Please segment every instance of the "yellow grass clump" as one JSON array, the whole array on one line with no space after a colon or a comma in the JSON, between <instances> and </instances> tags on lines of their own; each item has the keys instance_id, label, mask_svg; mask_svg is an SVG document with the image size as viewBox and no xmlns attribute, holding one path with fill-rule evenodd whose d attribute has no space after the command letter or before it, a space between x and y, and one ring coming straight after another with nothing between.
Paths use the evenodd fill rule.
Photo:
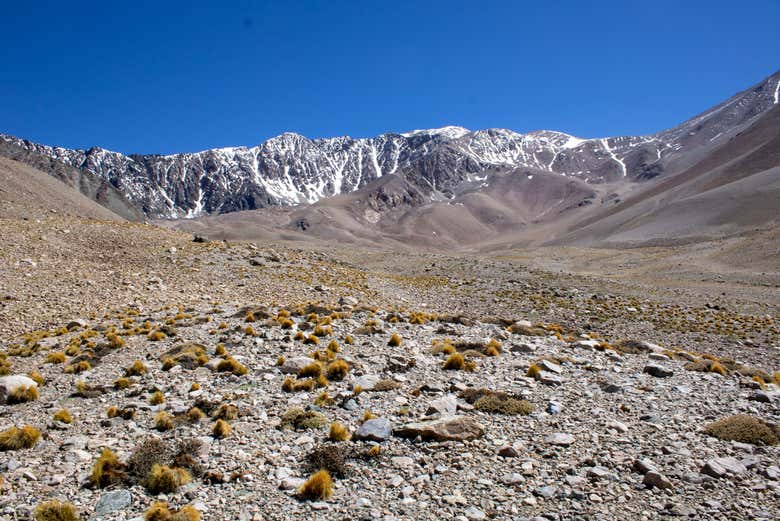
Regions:
<instances>
[{"instance_id":1,"label":"yellow grass clump","mask_svg":"<svg viewBox=\"0 0 780 521\"><path fill-rule=\"evenodd\" d=\"M40 431L31 425L26 425L20 428L13 426L4 431L0 432L0 451L7 451L24 449L33 447L38 441L41 435Z\"/></svg>"},{"instance_id":2,"label":"yellow grass clump","mask_svg":"<svg viewBox=\"0 0 780 521\"><path fill-rule=\"evenodd\" d=\"M299 488L298 493L301 498L311 500L323 500L327 499L332 495L333 489L333 482L327 470L323 469L315 473Z\"/></svg>"}]
</instances>

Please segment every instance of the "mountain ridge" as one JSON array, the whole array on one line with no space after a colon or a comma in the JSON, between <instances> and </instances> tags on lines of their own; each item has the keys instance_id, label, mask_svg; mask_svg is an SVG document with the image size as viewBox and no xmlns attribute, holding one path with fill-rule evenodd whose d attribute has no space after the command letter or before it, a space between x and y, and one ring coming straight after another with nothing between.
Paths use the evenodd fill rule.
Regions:
<instances>
[{"instance_id":1,"label":"mountain ridge","mask_svg":"<svg viewBox=\"0 0 780 521\"><path fill-rule=\"evenodd\" d=\"M0 133L0 140L94 175L113 186L147 217L168 219L187 218L274 206L310 204L331 196L355 191L384 176L395 174L406 178L430 200L450 198L465 183L480 182L491 169L529 168L576 178L592 184L648 180L669 172L679 171L697 160L696 150L708 148L713 141L720 142L739 131L778 102L780 70L750 88L672 128L644 136L620 136L584 139L557 131L541 130L523 133L497 128L472 131L463 127L451 126L400 133L390 132L371 138L336 137L311 139L289 131L252 147L222 147L193 153L126 155L97 147L81 150L43 145Z\"/></svg>"}]
</instances>

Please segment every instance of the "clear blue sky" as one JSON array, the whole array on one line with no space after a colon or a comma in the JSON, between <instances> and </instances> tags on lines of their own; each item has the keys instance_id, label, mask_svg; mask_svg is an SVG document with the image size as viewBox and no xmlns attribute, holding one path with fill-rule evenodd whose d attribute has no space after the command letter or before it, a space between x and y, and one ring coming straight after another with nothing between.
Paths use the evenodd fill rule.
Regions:
<instances>
[{"instance_id":1,"label":"clear blue sky","mask_svg":"<svg viewBox=\"0 0 780 521\"><path fill-rule=\"evenodd\" d=\"M780 0L704 1L535 2L425 1L172 2L162 1L4 2L0 15L0 130L39 142L81 148L97 145L127 153L169 153L235 145L253 145L287 130L313 137L347 135L359 137L455 124L473 129L500 127L521 131L554 129L585 137L648 133L670 127L766 77L780 68Z\"/></svg>"}]
</instances>

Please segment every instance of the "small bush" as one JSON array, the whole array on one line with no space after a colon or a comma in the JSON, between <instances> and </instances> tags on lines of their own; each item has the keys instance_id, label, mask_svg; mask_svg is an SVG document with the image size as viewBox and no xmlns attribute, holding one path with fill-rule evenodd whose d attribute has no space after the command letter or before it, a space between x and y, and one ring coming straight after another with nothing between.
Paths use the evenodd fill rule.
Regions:
<instances>
[{"instance_id":1,"label":"small bush","mask_svg":"<svg viewBox=\"0 0 780 521\"><path fill-rule=\"evenodd\" d=\"M91 484L97 488L103 488L120 483L125 479L126 475L124 471L126 466L119 461L115 453L108 448L104 448L100 456L94 465L89 479Z\"/></svg>"},{"instance_id":2,"label":"small bush","mask_svg":"<svg viewBox=\"0 0 780 521\"><path fill-rule=\"evenodd\" d=\"M115 390L120 390L127 389L131 384L133 382L129 379L125 377L120 377L122 378L119 378L113 382L113 386Z\"/></svg>"},{"instance_id":3,"label":"small bush","mask_svg":"<svg viewBox=\"0 0 780 521\"><path fill-rule=\"evenodd\" d=\"M190 423L197 423L205 417L205 413L199 408L195 406L189 409L185 415L186 421Z\"/></svg>"},{"instance_id":4,"label":"small bush","mask_svg":"<svg viewBox=\"0 0 780 521\"><path fill-rule=\"evenodd\" d=\"M192 478L189 472L182 468L174 467L172 468L164 465L154 464L144 481L144 486L150 493L155 494L165 493L168 494L176 492L178 488L191 482Z\"/></svg>"},{"instance_id":5,"label":"small bush","mask_svg":"<svg viewBox=\"0 0 780 521\"><path fill-rule=\"evenodd\" d=\"M79 517L74 507L71 503L61 502L57 500L46 501L38 505L33 512L33 521L79 521Z\"/></svg>"},{"instance_id":6,"label":"small bush","mask_svg":"<svg viewBox=\"0 0 780 521\"><path fill-rule=\"evenodd\" d=\"M709 424L704 428L704 432L709 435L723 440L734 441L756 445L774 445L780 443L780 425L774 425L757 418L747 415L734 415Z\"/></svg>"},{"instance_id":7,"label":"small bush","mask_svg":"<svg viewBox=\"0 0 780 521\"><path fill-rule=\"evenodd\" d=\"M164 411L159 411L155 417L155 429L159 431L163 432L174 429L174 424L173 417L168 413Z\"/></svg>"},{"instance_id":8,"label":"small bush","mask_svg":"<svg viewBox=\"0 0 780 521\"><path fill-rule=\"evenodd\" d=\"M335 400L329 396L329 395L326 391L322 391L317 397L313 403L319 407L329 406L335 404Z\"/></svg>"},{"instance_id":9,"label":"small bush","mask_svg":"<svg viewBox=\"0 0 780 521\"><path fill-rule=\"evenodd\" d=\"M297 380L291 377L287 377L282 385L282 390L286 392L312 391L316 387L316 382L312 379Z\"/></svg>"},{"instance_id":10,"label":"small bush","mask_svg":"<svg viewBox=\"0 0 780 521\"><path fill-rule=\"evenodd\" d=\"M146 512L144 516L144 521L200 521L201 517L199 511L190 505L181 508L181 509L172 511L166 502L154 502L150 508Z\"/></svg>"},{"instance_id":11,"label":"small bush","mask_svg":"<svg viewBox=\"0 0 780 521\"><path fill-rule=\"evenodd\" d=\"M218 419L214 424L212 430L212 436L216 439L221 439L225 438L229 436L232 430L230 425L226 420Z\"/></svg>"},{"instance_id":12,"label":"small bush","mask_svg":"<svg viewBox=\"0 0 780 521\"><path fill-rule=\"evenodd\" d=\"M318 345L319 341L318 337L312 334L306 337L303 342L305 344Z\"/></svg>"},{"instance_id":13,"label":"small bush","mask_svg":"<svg viewBox=\"0 0 780 521\"><path fill-rule=\"evenodd\" d=\"M313 362L301 368L298 372L298 377L308 377L315 378L319 377L322 373L322 365L316 362Z\"/></svg>"},{"instance_id":14,"label":"small bush","mask_svg":"<svg viewBox=\"0 0 780 521\"><path fill-rule=\"evenodd\" d=\"M31 448L37 443L41 435L40 431L31 425L26 425L20 428L13 426L4 431L0 432L0 451L7 451Z\"/></svg>"},{"instance_id":15,"label":"small bush","mask_svg":"<svg viewBox=\"0 0 780 521\"><path fill-rule=\"evenodd\" d=\"M531 364L526 374L526 376L536 379L538 379L541 375L543 370L540 366L534 363L535 364Z\"/></svg>"},{"instance_id":16,"label":"small bush","mask_svg":"<svg viewBox=\"0 0 780 521\"><path fill-rule=\"evenodd\" d=\"M350 437L349 428L338 422L333 422L330 427L329 435L328 438L330 441L339 442L347 441Z\"/></svg>"},{"instance_id":17,"label":"small bush","mask_svg":"<svg viewBox=\"0 0 780 521\"><path fill-rule=\"evenodd\" d=\"M491 393L480 398L473 404L475 409L485 412L509 415L527 415L531 413L534 408L532 404L526 400L514 398L503 393Z\"/></svg>"},{"instance_id":18,"label":"small bush","mask_svg":"<svg viewBox=\"0 0 780 521\"><path fill-rule=\"evenodd\" d=\"M349 366L347 362L343 360L339 359L329 364L327 368L327 376L330 380L341 381L348 374L349 370Z\"/></svg>"},{"instance_id":19,"label":"small bush","mask_svg":"<svg viewBox=\"0 0 780 521\"><path fill-rule=\"evenodd\" d=\"M224 356L227 352L225 347L222 343L218 343L215 348L215 355L218 356Z\"/></svg>"},{"instance_id":20,"label":"small bush","mask_svg":"<svg viewBox=\"0 0 780 521\"><path fill-rule=\"evenodd\" d=\"M132 365L124 370L124 371L126 377L135 376L141 376L149 372L146 366L141 360L135 360Z\"/></svg>"},{"instance_id":21,"label":"small bush","mask_svg":"<svg viewBox=\"0 0 780 521\"><path fill-rule=\"evenodd\" d=\"M397 333L393 333L393 334L389 340L387 345L391 347L397 347L401 345L402 341L402 337Z\"/></svg>"},{"instance_id":22,"label":"small bush","mask_svg":"<svg viewBox=\"0 0 780 521\"><path fill-rule=\"evenodd\" d=\"M32 370L28 375L33 381L35 381L38 386L43 386L45 382L45 378L37 371L36 370Z\"/></svg>"},{"instance_id":23,"label":"small bush","mask_svg":"<svg viewBox=\"0 0 780 521\"><path fill-rule=\"evenodd\" d=\"M248 371L248 368L230 356L227 357L218 363L217 370L220 372L229 372L237 376L247 375Z\"/></svg>"},{"instance_id":24,"label":"small bush","mask_svg":"<svg viewBox=\"0 0 780 521\"><path fill-rule=\"evenodd\" d=\"M305 411L300 408L293 408L284 413L281 419L281 423L279 427L283 429L286 428L297 430L313 429L320 428L326 424L326 419L321 413L314 411Z\"/></svg>"},{"instance_id":25,"label":"small bush","mask_svg":"<svg viewBox=\"0 0 780 521\"><path fill-rule=\"evenodd\" d=\"M330 445L324 445L314 448L306 457L308 466L310 470L315 471L321 469L325 469L331 474L337 477L342 477L346 476L348 470L346 460L344 447L332 444Z\"/></svg>"},{"instance_id":26,"label":"small bush","mask_svg":"<svg viewBox=\"0 0 780 521\"><path fill-rule=\"evenodd\" d=\"M73 422L73 418L70 412L66 409L61 409L53 415L53 419L56 421L67 424L71 424Z\"/></svg>"},{"instance_id":27,"label":"small bush","mask_svg":"<svg viewBox=\"0 0 780 521\"><path fill-rule=\"evenodd\" d=\"M69 374L79 374L86 371L90 370L92 367L90 363L85 360L83 360L69 365L64 369L64 373Z\"/></svg>"},{"instance_id":28,"label":"small bush","mask_svg":"<svg viewBox=\"0 0 780 521\"><path fill-rule=\"evenodd\" d=\"M323 469L315 473L302 485L298 491L298 494L301 498L311 500L323 500L327 499L332 495L333 489L333 483L328 471Z\"/></svg>"},{"instance_id":29,"label":"small bush","mask_svg":"<svg viewBox=\"0 0 780 521\"><path fill-rule=\"evenodd\" d=\"M235 405L227 404L221 404L213 414L212 417L216 419L220 419L228 421L234 420L238 418L238 409Z\"/></svg>"},{"instance_id":30,"label":"small bush","mask_svg":"<svg viewBox=\"0 0 780 521\"><path fill-rule=\"evenodd\" d=\"M162 392L158 390L157 390L150 396L149 403L152 405L159 405L165 402L165 398Z\"/></svg>"},{"instance_id":31,"label":"small bush","mask_svg":"<svg viewBox=\"0 0 780 521\"><path fill-rule=\"evenodd\" d=\"M51 364L63 364L66 360L66 356L64 352L52 352L47 355L45 362Z\"/></svg>"},{"instance_id":32,"label":"small bush","mask_svg":"<svg viewBox=\"0 0 780 521\"><path fill-rule=\"evenodd\" d=\"M7 404L12 405L38 400L38 392L36 387L31 385L32 386L18 386L7 396Z\"/></svg>"},{"instance_id":33,"label":"small bush","mask_svg":"<svg viewBox=\"0 0 780 521\"><path fill-rule=\"evenodd\" d=\"M159 330L155 330L150 332L147 336L148 340L158 342L156 341L161 341L167 338L167 335L163 332Z\"/></svg>"},{"instance_id":34,"label":"small bush","mask_svg":"<svg viewBox=\"0 0 780 521\"><path fill-rule=\"evenodd\" d=\"M462 354L455 352L457 353L453 353L448 357L443 365L443 369L448 370L461 370L465 369L465 360Z\"/></svg>"},{"instance_id":35,"label":"small bush","mask_svg":"<svg viewBox=\"0 0 780 521\"><path fill-rule=\"evenodd\" d=\"M354 340L352 336L350 335L346 335L344 339L344 343L348 345L350 345L354 344Z\"/></svg>"},{"instance_id":36,"label":"small bush","mask_svg":"<svg viewBox=\"0 0 780 521\"><path fill-rule=\"evenodd\" d=\"M148 475L154 465L163 465L171 459L171 453L163 441L155 437L150 437L134 448L133 452L127 462L127 468L130 473L138 479L142 479Z\"/></svg>"}]
</instances>

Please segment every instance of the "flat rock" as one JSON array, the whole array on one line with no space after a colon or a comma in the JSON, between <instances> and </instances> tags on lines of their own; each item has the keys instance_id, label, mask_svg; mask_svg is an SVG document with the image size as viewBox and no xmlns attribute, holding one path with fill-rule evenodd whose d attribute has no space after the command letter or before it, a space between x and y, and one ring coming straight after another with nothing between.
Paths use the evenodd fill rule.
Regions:
<instances>
[{"instance_id":1,"label":"flat rock","mask_svg":"<svg viewBox=\"0 0 780 521\"><path fill-rule=\"evenodd\" d=\"M721 478L729 474L737 475L748 471L747 469L740 461L733 457L721 457L708 460L703 467L701 471L704 474L717 478Z\"/></svg>"},{"instance_id":2,"label":"flat rock","mask_svg":"<svg viewBox=\"0 0 780 521\"><path fill-rule=\"evenodd\" d=\"M395 429L394 435L404 438L415 438L419 436L425 441L459 441L476 439L484 435L484 426L472 418L467 416L451 416L432 420L410 423Z\"/></svg>"},{"instance_id":3,"label":"flat rock","mask_svg":"<svg viewBox=\"0 0 780 521\"><path fill-rule=\"evenodd\" d=\"M354 382L353 387L354 388L360 387L364 391L370 391L374 390L376 386L381 379L379 375L372 374L368 374L360 377Z\"/></svg>"},{"instance_id":4,"label":"flat rock","mask_svg":"<svg viewBox=\"0 0 780 521\"><path fill-rule=\"evenodd\" d=\"M566 433L557 432L549 435L545 438L545 443L558 446L568 446L574 443L575 439L573 435Z\"/></svg>"},{"instance_id":5,"label":"flat rock","mask_svg":"<svg viewBox=\"0 0 780 521\"><path fill-rule=\"evenodd\" d=\"M393 427L390 421L384 418L377 418L365 421L355 432L353 436L354 439L359 440L377 441L379 442L387 440L392 436L393 431Z\"/></svg>"},{"instance_id":6,"label":"flat rock","mask_svg":"<svg viewBox=\"0 0 780 521\"><path fill-rule=\"evenodd\" d=\"M95 508L95 513L101 515L125 509L132 504L132 495L128 490L122 489L106 492L102 494Z\"/></svg>"},{"instance_id":7,"label":"flat rock","mask_svg":"<svg viewBox=\"0 0 780 521\"><path fill-rule=\"evenodd\" d=\"M673 488L672 482L664 475L654 470L651 470L644 475L643 484L647 486L662 489L669 489Z\"/></svg>"},{"instance_id":8,"label":"flat rock","mask_svg":"<svg viewBox=\"0 0 780 521\"><path fill-rule=\"evenodd\" d=\"M673 371L662 366L658 364L651 363L646 365L643 370L643 372L652 376L659 378L664 378L673 376Z\"/></svg>"},{"instance_id":9,"label":"flat rock","mask_svg":"<svg viewBox=\"0 0 780 521\"><path fill-rule=\"evenodd\" d=\"M456 397L452 394L448 394L430 402L429 406L426 412L426 415L432 415L436 414L447 415L454 415L457 411L458 406Z\"/></svg>"},{"instance_id":10,"label":"flat rock","mask_svg":"<svg viewBox=\"0 0 780 521\"><path fill-rule=\"evenodd\" d=\"M296 374L302 369L313 362L312 358L306 357L293 357L295 358L286 359L284 363L279 367L280 371L284 374Z\"/></svg>"}]
</instances>

